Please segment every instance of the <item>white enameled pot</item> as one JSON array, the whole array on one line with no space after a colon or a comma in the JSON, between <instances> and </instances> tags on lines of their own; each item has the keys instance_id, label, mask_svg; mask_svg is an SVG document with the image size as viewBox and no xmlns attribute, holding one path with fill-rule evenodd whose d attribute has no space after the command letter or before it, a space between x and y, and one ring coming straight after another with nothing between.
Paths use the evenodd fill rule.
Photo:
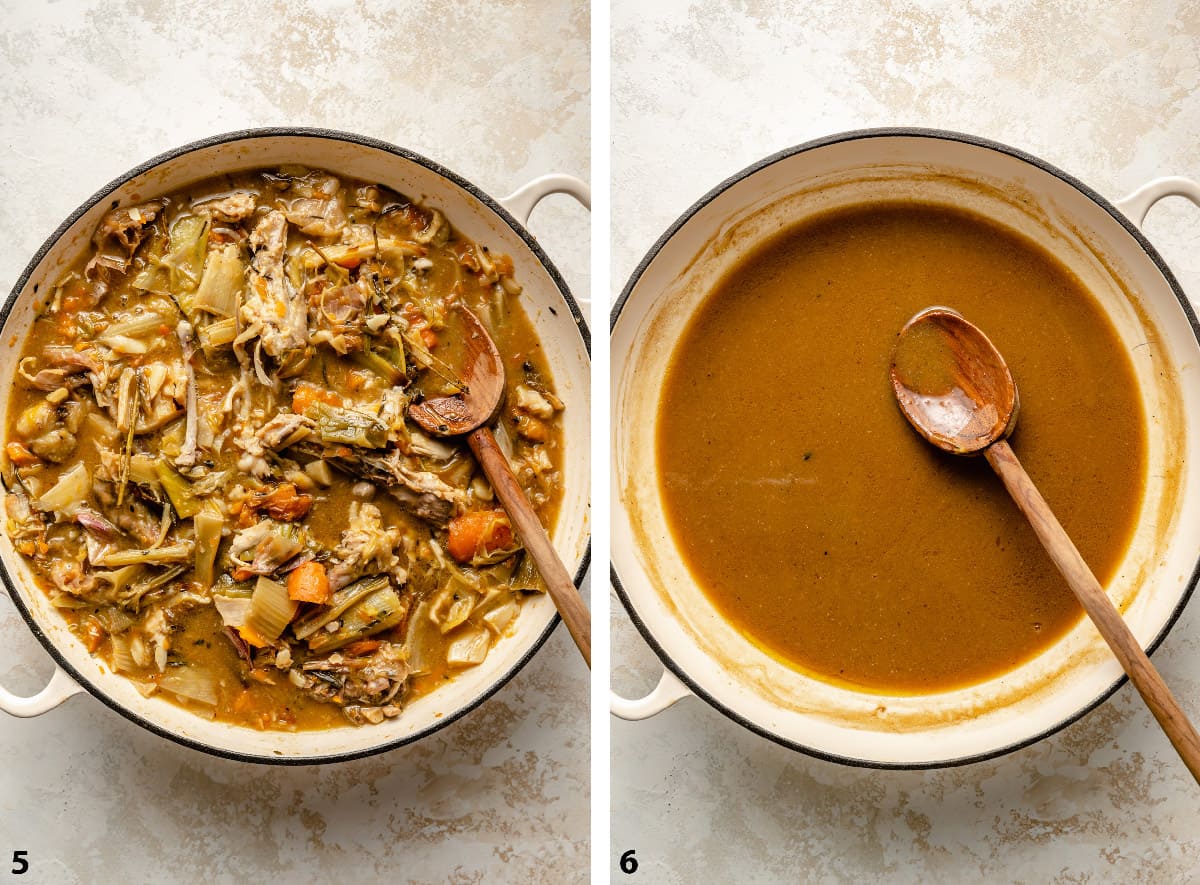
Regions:
<instances>
[{"instance_id":1,"label":"white enameled pot","mask_svg":"<svg viewBox=\"0 0 1200 885\"><path fill-rule=\"evenodd\" d=\"M82 255L101 216L114 206L139 202L217 174L284 164L299 164L378 183L438 209L466 236L512 256L524 306L540 338L559 393L567 407L564 413L565 456L563 504L553 534L554 545L578 583L586 569L589 546L589 338L585 321L561 276L524 225L535 205L550 193L566 193L588 206L588 185L567 175L549 175L532 181L503 200L495 200L458 175L417 154L374 139L329 130L282 128L234 132L190 144L152 159L103 188L75 212L49 238L24 271L0 313L5 341L22 341L34 315L60 274ZM249 761L308 764L357 758L419 739L463 716L500 688L540 649L559 619L548 596L527 599L513 631L498 641L483 665L468 669L439 689L409 704L398 718L378 725L296 733L266 732L204 719L157 697L143 698L130 681L111 672L100 659L91 656L37 587L26 563L0 532L0 574L15 605L58 666L44 691L25 699L0 689L0 709L17 716L38 716L85 689L109 707L159 735L206 752ZM7 347L0 356L0 372L15 378L19 347ZM8 415L10 385L0 386L0 415Z\"/></svg>"},{"instance_id":2,"label":"white enameled pot","mask_svg":"<svg viewBox=\"0 0 1200 885\"><path fill-rule=\"evenodd\" d=\"M831 208L881 200L915 199L969 208L1036 239L1073 270L1102 304L1134 364L1149 426L1149 468L1135 538L1109 590L1144 648L1154 649L1180 614L1198 577L1195 540L1200 530L1200 348L1194 311L1164 262L1138 229L1150 207L1165 195L1183 195L1200 206L1200 185L1182 178L1153 181L1114 206L1079 181L1034 157L1006 146L951 132L911 129L850 132L806 144L764 159L717 186L674 223L642 260L613 311L611 334L612 444L612 559L614 584L633 621L667 667L654 691L639 700L612 697L612 712L626 719L645 719L693 693L749 729L794 749L839 762L875 767L918 768L959 764L1012 751L1059 729L1099 704L1122 683L1122 671L1087 619L1049 650L1010 673L966 689L910 698L850 691L804 675L763 652L722 619L689 573L668 529L656 477L654 440L663 376L680 334L722 273L779 228Z\"/></svg>"}]
</instances>

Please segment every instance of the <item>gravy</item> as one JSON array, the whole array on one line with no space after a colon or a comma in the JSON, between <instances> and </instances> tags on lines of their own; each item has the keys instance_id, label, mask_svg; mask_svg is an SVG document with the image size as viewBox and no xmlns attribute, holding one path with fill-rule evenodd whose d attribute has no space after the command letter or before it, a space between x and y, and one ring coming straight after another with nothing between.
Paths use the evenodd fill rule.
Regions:
<instances>
[{"instance_id":1,"label":"gravy","mask_svg":"<svg viewBox=\"0 0 1200 885\"><path fill-rule=\"evenodd\" d=\"M1020 389L1022 408L1012 445L1102 584L1113 577L1129 544L1142 496L1147 460L1143 410L1130 359L1102 309L1071 272L1034 242L973 214L920 203L886 203L838 210L780 232L728 272L691 320L673 354L661 398L656 444L661 494L674 538L698 584L725 618L771 655L824 680L868 690L904 694L949 690L1000 675L1042 652L1072 628L1083 613L987 462L938 452L910 428L895 403L888 377L889 357L900 328L916 311L935 304L953 307L982 328L1005 356Z\"/></svg>"}]
</instances>

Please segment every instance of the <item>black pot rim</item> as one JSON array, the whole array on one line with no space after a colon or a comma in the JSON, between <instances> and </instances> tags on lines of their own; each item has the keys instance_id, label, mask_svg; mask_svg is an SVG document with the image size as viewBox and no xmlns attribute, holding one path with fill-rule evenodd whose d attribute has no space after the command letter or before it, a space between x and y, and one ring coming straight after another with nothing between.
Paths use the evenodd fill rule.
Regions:
<instances>
[{"instance_id":1,"label":"black pot rim","mask_svg":"<svg viewBox=\"0 0 1200 885\"><path fill-rule=\"evenodd\" d=\"M331 129L303 127L266 127L238 130L207 137L158 154L109 182L84 201L43 243L18 278L0 311L0 329L7 321L24 287L45 256L78 220L122 185L168 162L195 151L234 142L265 138L314 138L351 143L384 152L419 165L455 184L485 205L516 233L550 276L574 320L585 350L590 355L590 332L579 307L560 272L535 239L497 200L462 176L424 156L373 137ZM158 736L210 755L235 761L290 766L314 765L354 760L382 753L427 737L469 714L508 683L541 649L561 620L557 612L523 656L469 703L412 734L357 751L306 756L263 756L220 748L171 731L115 701L66 659L30 613L5 563L0 558L0 578L27 626L59 667L92 696L127 719ZM591 548L590 538L573 581L579 586L590 564Z\"/></svg>"},{"instance_id":2,"label":"black pot rim","mask_svg":"<svg viewBox=\"0 0 1200 885\"><path fill-rule=\"evenodd\" d=\"M799 154L845 142L881 138L920 138L957 142L997 152L1022 161L1070 185L1121 225L1158 269L1178 301L1200 347L1200 325L1190 302L1170 269L1143 233L1104 197L1078 179L1034 155L992 140L954 131L915 127L887 127L846 131L816 139L779 151L741 170L714 187L681 214L655 242L636 267L610 313L610 335L641 277L670 239L702 209L727 190L761 170ZM1012 753L1052 735L1085 716L1111 697L1129 679L1123 674L1091 702L1033 736L984 753L920 763L891 763L834 754L787 739L761 726L721 703L670 657L637 612L614 566L610 561L610 579L623 606L641 635L663 663L690 691L730 719L754 733L784 747L818 759L854 767L885 770L922 770L955 767L989 760ZM1190 599L1200 577L1200 557L1173 612L1146 650L1152 655L1176 623Z\"/></svg>"}]
</instances>

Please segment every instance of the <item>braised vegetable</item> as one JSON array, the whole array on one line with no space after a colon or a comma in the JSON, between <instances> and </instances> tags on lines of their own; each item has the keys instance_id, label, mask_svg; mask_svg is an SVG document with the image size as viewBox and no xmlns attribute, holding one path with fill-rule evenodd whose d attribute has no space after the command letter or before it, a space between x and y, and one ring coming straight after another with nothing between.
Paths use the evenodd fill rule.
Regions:
<instances>
[{"instance_id":1,"label":"braised vegetable","mask_svg":"<svg viewBox=\"0 0 1200 885\"><path fill-rule=\"evenodd\" d=\"M317 562L309 562L299 566L288 575L287 589L289 598L293 600L323 605L328 603L331 594L329 580L324 566Z\"/></svg>"},{"instance_id":2,"label":"braised vegetable","mask_svg":"<svg viewBox=\"0 0 1200 885\"><path fill-rule=\"evenodd\" d=\"M469 512L453 519L449 525L447 550L459 562L474 562L478 564L489 562L498 554L502 557L515 553L515 539L509 519L503 511L493 510L478 510Z\"/></svg>"}]
</instances>

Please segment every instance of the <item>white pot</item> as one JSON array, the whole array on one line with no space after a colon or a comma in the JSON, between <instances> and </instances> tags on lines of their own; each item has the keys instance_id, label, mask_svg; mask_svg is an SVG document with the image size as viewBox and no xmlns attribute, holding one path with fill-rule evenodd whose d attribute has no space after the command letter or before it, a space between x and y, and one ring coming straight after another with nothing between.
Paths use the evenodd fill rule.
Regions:
<instances>
[{"instance_id":1,"label":"white pot","mask_svg":"<svg viewBox=\"0 0 1200 885\"><path fill-rule=\"evenodd\" d=\"M721 617L691 577L669 531L655 475L654 435L664 373L679 335L720 276L774 231L829 208L888 198L917 198L969 208L1033 237L1078 275L1110 316L1133 362L1150 427L1146 493L1133 542L1109 590L1144 648L1153 649L1178 617L1197 579L1195 539L1200 532L1200 350L1195 314L1168 268L1137 228L1152 204L1167 194L1186 195L1200 206L1200 185L1179 178L1154 181L1114 207L1091 189L1048 164L1012 148L956 133L909 129L850 132L806 144L765 159L717 186L674 223L640 263L614 310L612 321L612 560L618 593L634 622L668 668L654 693L639 700L613 699L613 713L631 719L646 718L693 692L750 730L795 749L839 762L878 767L918 768L959 764L1011 751L1062 728L1107 698L1124 679L1120 667L1087 619L1046 652L1010 673L966 689L909 698L850 691L807 677L761 651Z\"/></svg>"},{"instance_id":2,"label":"white pot","mask_svg":"<svg viewBox=\"0 0 1200 885\"><path fill-rule=\"evenodd\" d=\"M563 420L565 440L564 499L552 539L565 564L580 580L587 565L589 545L589 337L585 322L562 277L523 225L536 203L550 193L568 193L587 206L589 189L583 182L565 175L545 175L498 202L455 173L421 156L374 139L329 130L282 128L234 132L190 144L152 159L101 189L59 226L26 268L0 313L5 341L23 341L41 297L45 299L59 275L82 255L101 216L113 206L139 202L220 173L284 164L300 164L383 184L439 210L466 236L513 257L516 277L524 287L521 298L541 340L560 396L567 405ZM435 691L409 704L398 718L378 725L296 733L264 731L203 719L158 697L143 698L128 679L113 673L75 638L35 582L27 564L4 535L0 540L0 575L20 613L59 666L47 687L33 698L20 698L0 689L0 709L19 716L39 715L84 689L124 716L165 738L218 755L250 761L308 764L356 758L420 739L464 715L501 687L541 647L559 620L549 596L527 599L513 633L498 641L483 665L465 671ZM9 346L0 354L0 372L15 378L19 348ZM0 415L7 415L10 384L0 389Z\"/></svg>"}]
</instances>

